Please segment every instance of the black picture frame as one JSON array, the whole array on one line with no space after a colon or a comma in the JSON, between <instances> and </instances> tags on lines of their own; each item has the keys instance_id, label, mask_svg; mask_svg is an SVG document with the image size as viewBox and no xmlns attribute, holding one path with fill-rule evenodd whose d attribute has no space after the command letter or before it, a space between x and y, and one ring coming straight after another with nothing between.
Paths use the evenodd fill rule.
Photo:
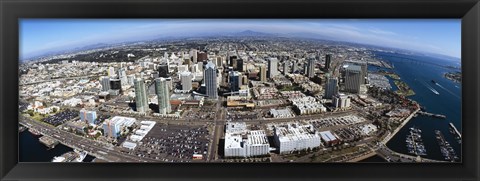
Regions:
<instances>
[{"instance_id":1,"label":"black picture frame","mask_svg":"<svg viewBox=\"0 0 480 181\"><path fill-rule=\"evenodd\" d=\"M167 0L155 1L145 0L141 1L77 0L1 0L0 5L1 46L0 77L0 134L0 180L7 180L300 180L463 180L479 180L479 111L480 29L480 4L478 0L328 0L323 1L315 0L247 0L243 1L229 0L220 1L216 0ZM282 163L259 163L255 164L237 163L167 163L112 163L78 164L18 163L18 62L19 48L18 18L354 18L358 19L367 18L462 18L462 92L463 162L458 164L438 164L433 163L411 164L371 163L330 163L326 164Z\"/></svg>"}]
</instances>

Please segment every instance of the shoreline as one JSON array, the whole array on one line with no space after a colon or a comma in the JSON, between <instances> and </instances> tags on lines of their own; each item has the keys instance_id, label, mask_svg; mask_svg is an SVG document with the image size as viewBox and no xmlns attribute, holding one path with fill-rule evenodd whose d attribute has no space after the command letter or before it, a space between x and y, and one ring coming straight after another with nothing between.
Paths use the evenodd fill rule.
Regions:
<instances>
[{"instance_id":1,"label":"shoreline","mask_svg":"<svg viewBox=\"0 0 480 181\"><path fill-rule=\"evenodd\" d=\"M393 132L388 134L381 142L383 143L381 144L387 145L387 144L390 140L392 138L409 122L418 111L420 111L420 108L418 108L413 112L406 118L405 119Z\"/></svg>"}]
</instances>

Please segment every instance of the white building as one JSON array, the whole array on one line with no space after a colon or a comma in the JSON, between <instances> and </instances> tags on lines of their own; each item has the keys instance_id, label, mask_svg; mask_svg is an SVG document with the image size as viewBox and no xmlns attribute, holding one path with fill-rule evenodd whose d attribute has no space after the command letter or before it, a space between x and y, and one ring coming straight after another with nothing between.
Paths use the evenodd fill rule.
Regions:
<instances>
[{"instance_id":1,"label":"white building","mask_svg":"<svg viewBox=\"0 0 480 181\"><path fill-rule=\"evenodd\" d=\"M266 134L264 130L247 130L245 123L227 123L226 128L225 140L224 155L226 157L246 157L266 155L269 153L269 145L268 140Z\"/></svg>"},{"instance_id":2,"label":"white building","mask_svg":"<svg viewBox=\"0 0 480 181\"><path fill-rule=\"evenodd\" d=\"M297 111L300 115L314 114L315 113L326 112L326 107L325 107L313 97L309 96L305 97L301 97L301 98L290 99L290 100L295 107Z\"/></svg>"},{"instance_id":3,"label":"white building","mask_svg":"<svg viewBox=\"0 0 480 181\"><path fill-rule=\"evenodd\" d=\"M336 108L346 108L350 107L350 99L347 95L343 94L338 94L333 96L333 104L335 107Z\"/></svg>"},{"instance_id":4,"label":"white building","mask_svg":"<svg viewBox=\"0 0 480 181\"><path fill-rule=\"evenodd\" d=\"M274 125L274 140L277 147L280 153L289 153L293 151L301 150L305 149L318 147L321 146L321 142L319 134L316 132L311 124L289 123L281 125Z\"/></svg>"}]
</instances>

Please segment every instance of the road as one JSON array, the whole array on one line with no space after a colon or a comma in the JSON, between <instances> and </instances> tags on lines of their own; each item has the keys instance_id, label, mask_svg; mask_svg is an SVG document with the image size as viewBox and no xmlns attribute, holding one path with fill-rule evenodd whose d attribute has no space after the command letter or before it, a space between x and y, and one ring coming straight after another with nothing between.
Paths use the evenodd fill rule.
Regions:
<instances>
[{"instance_id":1,"label":"road","mask_svg":"<svg viewBox=\"0 0 480 181\"><path fill-rule=\"evenodd\" d=\"M101 159L111 162L153 162L151 161L159 162L159 160L154 160L127 154L120 151L120 148L108 144L82 137L55 127L24 117L20 118L20 123L31 129L37 130L43 135L47 135L57 140L61 143L65 145L73 148L87 151L89 154Z\"/></svg>"}]
</instances>

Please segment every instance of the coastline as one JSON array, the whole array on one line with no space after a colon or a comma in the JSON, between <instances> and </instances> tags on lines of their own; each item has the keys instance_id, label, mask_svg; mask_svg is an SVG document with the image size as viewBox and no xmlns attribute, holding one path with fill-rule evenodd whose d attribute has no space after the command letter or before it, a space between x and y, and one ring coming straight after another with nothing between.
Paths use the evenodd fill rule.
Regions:
<instances>
[{"instance_id":1,"label":"coastline","mask_svg":"<svg viewBox=\"0 0 480 181\"><path fill-rule=\"evenodd\" d=\"M395 129L393 133L389 133L381 142L382 142L382 144L386 145L390 140L392 138L409 122L418 111L420 111L420 108L418 108L413 112L406 118L404 120L401 125L400 125Z\"/></svg>"}]
</instances>

